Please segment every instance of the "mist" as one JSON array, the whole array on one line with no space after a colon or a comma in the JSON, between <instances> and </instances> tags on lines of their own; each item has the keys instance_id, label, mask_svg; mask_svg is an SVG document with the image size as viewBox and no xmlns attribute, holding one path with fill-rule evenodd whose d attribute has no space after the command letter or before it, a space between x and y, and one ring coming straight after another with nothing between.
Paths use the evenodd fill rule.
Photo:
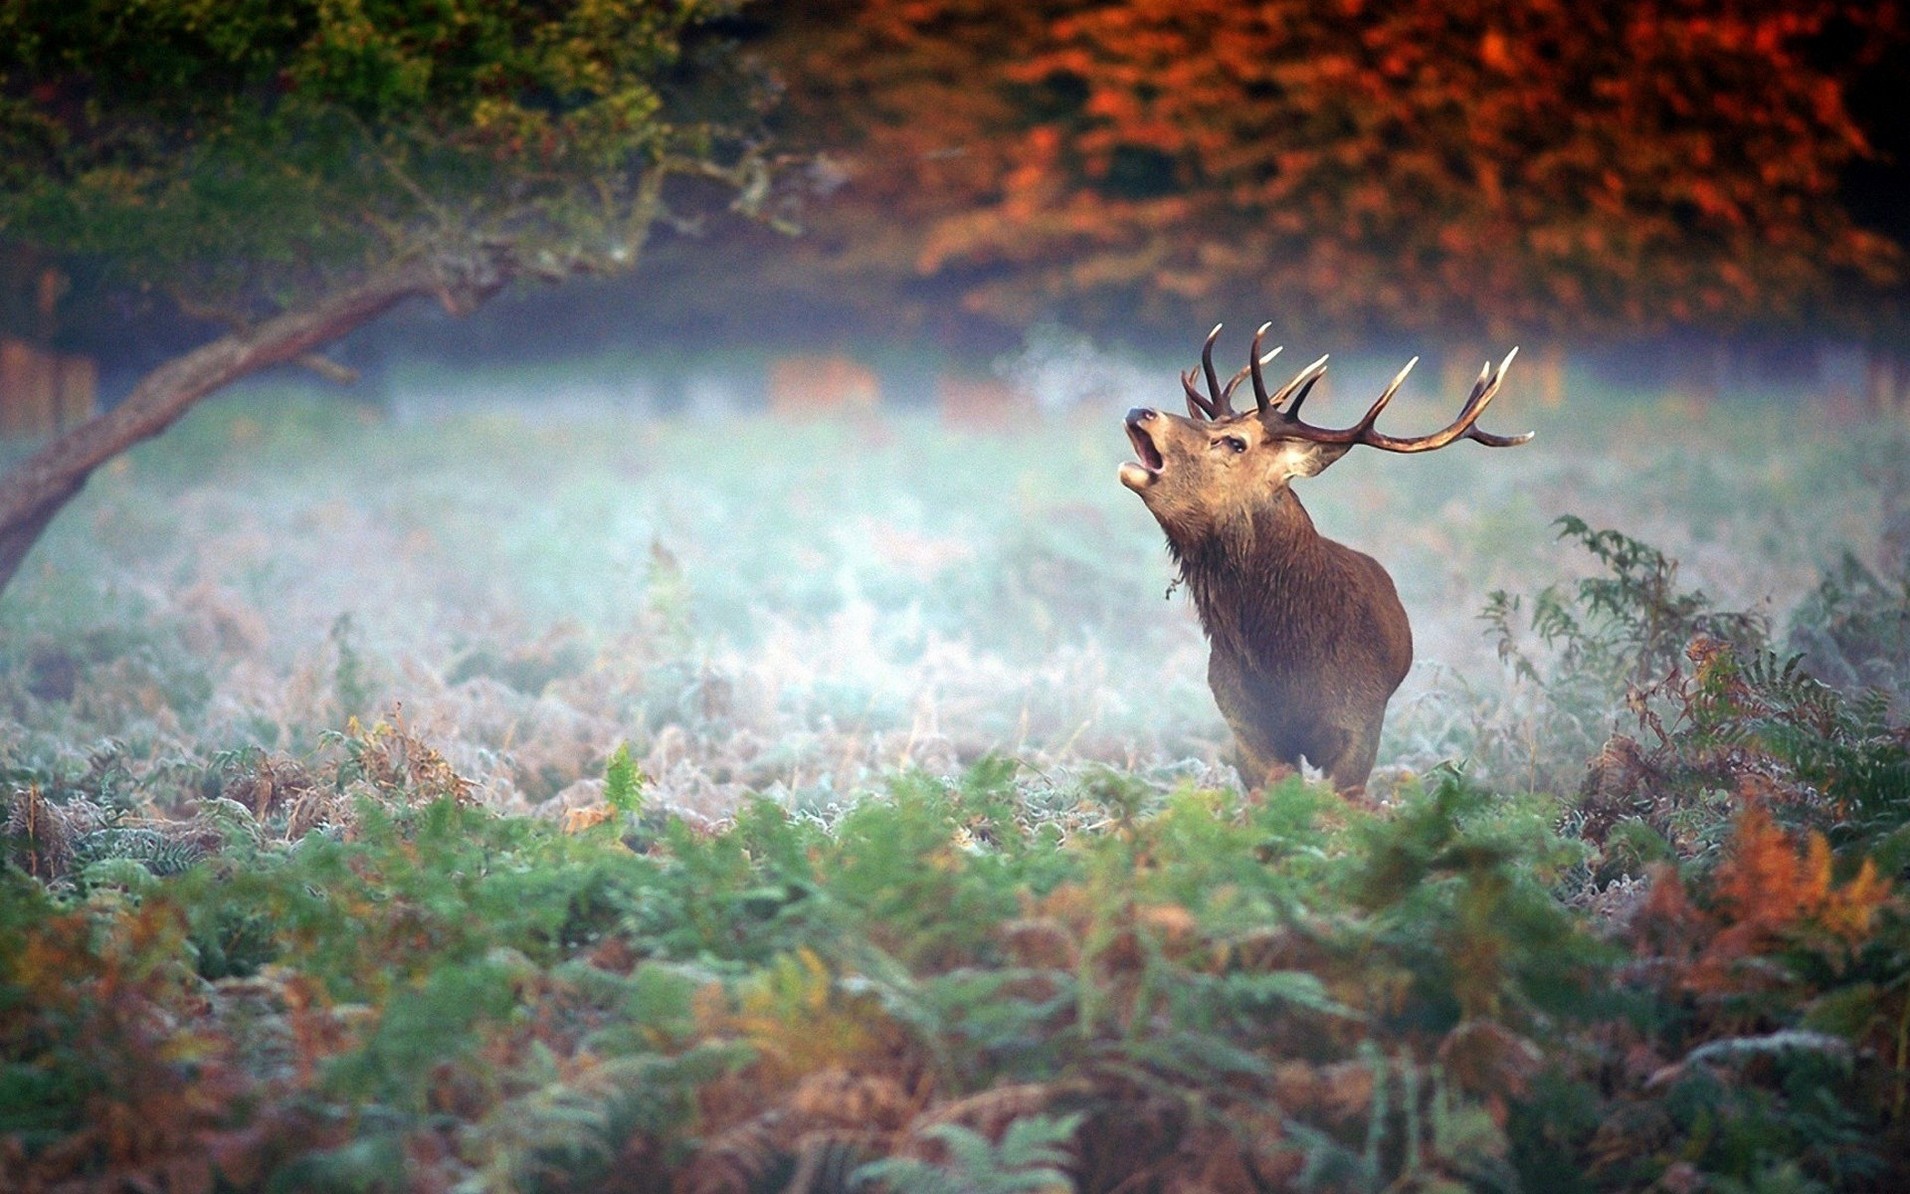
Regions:
<instances>
[{"instance_id":1,"label":"mist","mask_svg":"<svg viewBox=\"0 0 1910 1194\"><path fill-rule=\"evenodd\" d=\"M0 604L0 633L28 666L30 711L6 723L23 757L70 752L108 739L143 760L250 745L297 754L350 720L397 719L440 750L498 808L554 814L597 800L604 758L625 743L666 805L714 821L756 792L805 808L845 803L900 768L947 774L992 753L1059 775L1110 765L1173 783L1233 784L1226 733L1204 684L1205 644L1151 516L1116 480L1125 409L1178 400L1177 362L1044 327L987 365L1006 400L982 413L938 409L932 362L894 367L873 406L848 407L817 393L772 415L762 354L655 369L628 353L520 368L402 357L382 372L380 401L358 402L296 372L267 377L207 403L176 430L97 477ZM1494 590L1529 596L1595 569L1551 524L1568 513L1658 546L1720 607L1757 611L1782 638L1789 614L1846 551L1874 564L1884 551L1886 491L1902 482L1898 437L1794 414L1801 397L1782 392L1702 404L1687 396L1628 392L1590 373L1570 372L1563 402L1540 402L1519 363L1485 421L1501 433L1536 429L1532 444L1491 452L1467 444L1413 458L1361 451L1298 490L1323 533L1377 556L1396 578L1414 627L1417 661L1390 711L1378 786L1454 761L1509 787L1568 781L1617 720L1563 741L1533 741L1531 693L1500 660L1480 616ZM1310 411L1349 421L1398 366L1397 358L1368 354L1337 362ZM1442 426L1460 397L1423 365L1384 418L1402 433Z\"/></svg>"}]
</instances>

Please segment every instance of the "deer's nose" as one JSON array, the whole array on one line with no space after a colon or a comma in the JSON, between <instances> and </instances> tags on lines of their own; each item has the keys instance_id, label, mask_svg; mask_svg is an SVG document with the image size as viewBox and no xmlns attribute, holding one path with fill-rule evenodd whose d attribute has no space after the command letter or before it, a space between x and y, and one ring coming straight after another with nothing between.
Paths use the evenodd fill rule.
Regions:
<instances>
[{"instance_id":1,"label":"deer's nose","mask_svg":"<svg viewBox=\"0 0 1910 1194\"><path fill-rule=\"evenodd\" d=\"M1127 416L1127 421L1131 423L1147 423L1157 417L1157 411L1151 408L1131 408Z\"/></svg>"}]
</instances>

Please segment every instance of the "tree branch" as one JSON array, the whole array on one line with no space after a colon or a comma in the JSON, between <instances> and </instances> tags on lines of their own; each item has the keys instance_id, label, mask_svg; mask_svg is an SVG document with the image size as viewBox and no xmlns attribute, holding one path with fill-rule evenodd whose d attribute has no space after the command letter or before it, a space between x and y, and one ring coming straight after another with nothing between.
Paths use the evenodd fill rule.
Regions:
<instances>
[{"instance_id":1,"label":"tree branch","mask_svg":"<svg viewBox=\"0 0 1910 1194\"><path fill-rule=\"evenodd\" d=\"M135 443L154 437L178 420L201 398L245 376L278 364L300 361L318 347L366 323L411 296L456 294L472 305L502 286L509 266L498 260L481 260L473 259L448 262L409 261L300 309L286 312L242 331L234 331L170 361L145 376L126 399L111 410L59 436L0 479L0 589L10 581L38 537L61 508L79 493L94 470Z\"/></svg>"},{"instance_id":2,"label":"tree branch","mask_svg":"<svg viewBox=\"0 0 1910 1194\"><path fill-rule=\"evenodd\" d=\"M295 364L318 375L322 378L337 385L348 386L355 384L360 378L359 371L329 358L318 352L314 351L302 355L295 359Z\"/></svg>"}]
</instances>

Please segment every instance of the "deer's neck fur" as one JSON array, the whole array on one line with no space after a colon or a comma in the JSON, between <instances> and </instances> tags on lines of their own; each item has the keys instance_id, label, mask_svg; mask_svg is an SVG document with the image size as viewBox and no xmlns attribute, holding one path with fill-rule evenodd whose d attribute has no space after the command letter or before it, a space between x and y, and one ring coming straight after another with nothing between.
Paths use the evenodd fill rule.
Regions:
<instances>
[{"instance_id":1,"label":"deer's neck fur","mask_svg":"<svg viewBox=\"0 0 1910 1194\"><path fill-rule=\"evenodd\" d=\"M1343 612L1348 586L1342 582L1352 551L1321 536L1292 490L1281 488L1273 500L1255 505L1237 517L1205 527L1184 539L1169 535L1170 551L1189 590L1206 634L1215 647L1248 660L1285 656L1312 643L1315 627Z\"/></svg>"}]
</instances>

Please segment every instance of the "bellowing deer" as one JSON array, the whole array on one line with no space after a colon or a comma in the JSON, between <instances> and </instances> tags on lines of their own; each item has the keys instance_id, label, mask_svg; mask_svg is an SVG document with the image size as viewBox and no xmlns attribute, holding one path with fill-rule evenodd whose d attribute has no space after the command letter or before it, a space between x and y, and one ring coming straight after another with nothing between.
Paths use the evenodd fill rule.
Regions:
<instances>
[{"instance_id":1,"label":"bellowing deer","mask_svg":"<svg viewBox=\"0 0 1910 1194\"><path fill-rule=\"evenodd\" d=\"M1509 437L1488 434L1474 425L1498 390L1516 349L1495 370L1487 363L1454 423L1430 435L1402 439L1375 431L1374 424L1417 361L1408 362L1357 424L1340 430L1303 423L1300 408L1327 367L1324 355L1270 396L1261 368L1281 350L1260 354L1265 325L1254 336L1248 364L1221 386L1211 357L1220 326L1208 335L1201 357L1207 392L1201 393L1193 369L1181 375L1190 418L1144 407L1129 411L1125 426L1139 461L1121 465L1120 481L1139 495L1161 525L1211 644L1208 678L1214 697L1235 738L1237 765L1245 782L1255 787L1298 768L1303 757L1348 796L1361 794L1375 761L1386 704L1409 670L1412 654L1410 624L1389 575L1374 558L1319 535L1289 482L1318 474L1357 444L1405 454L1435 450L1463 437L1496 448L1524 443L1533 433ZM1250 376L1257 409L1237 414L1230 405L1235 389Z\"/></svg>"}]
</instances>

